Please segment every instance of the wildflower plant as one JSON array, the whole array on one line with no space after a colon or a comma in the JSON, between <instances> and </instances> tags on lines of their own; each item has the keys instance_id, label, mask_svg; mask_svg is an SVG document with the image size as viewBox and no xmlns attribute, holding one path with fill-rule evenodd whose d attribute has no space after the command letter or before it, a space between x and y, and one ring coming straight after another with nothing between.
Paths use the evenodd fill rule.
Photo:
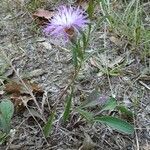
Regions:
<instances>
[{"instance_id":1,"label":"wildflower plant","mask_svg":"<svg viewBox=\"0 0 150 150\"><path fill-rule=\"evenodd\" d=\"M74 87L74 82L78 74L81 69L84 59L85 51L87 47L89 40L91 31L91 27L90 22L88 18L88 14L84 10L79 7L67 6L62 6L57 9L57 10L55 14L48 24L47 25L44 30L44 33L49 36L60 39L63 39L64 43L71 43L72 48L71 50L72 54L72 58L75 69L75 71L72 80L64 90L58 99L57 99L53 108L54 108L47 122L44 127L44 133L46 137L48 136L51 131L53 121L55 117L57 105L64 94L67 93L66 99L65 105L65 109L62 118L64 123L68 122L69 116L71 111ZM98 98L99 100L99 94L97 98L91 102L87 102L87 103L88 104L79 106L72 111L78 112L81 116L83 116L88 122L92 123L96 123L97 122L106 124L117 130L128 134L132 134L134 130L132 125L131 125L127 122L115 117L108 116L102 115L103 111L110 111L118 108L118 109L122 108L117 104L117 101L114 97L110 98L101 111L96 114L91 113L86 110L87 107L93 107L99 104L97 101ZM84 28L87 26L88 28L88 32L84 32ZM71 92L67 94L68 90L70 89ZM129 112L124 107L125 112ZM89 16L91 19L90 15Z\"/></svg>"},{"instance_id":2,"label":"wildflower plant","mask_svg":"<svg viewBox=\"0 0 150 150\"><path fill-rule=\"evenodd\" d=\"M70 112L73 94L73 86L72 86L82 66L82 65L84 58L85 51L89 40L91 28L89 18L88 20L88 15L85 10L81 9L80 7L76 7L68 5L66 6L60 6L56 11L53 17L44 29L44 32L46 36L50 36L57 39L62 40L66 44L71 43L71 46L72 58L75 69L73 77L71 81L60 96L61 97L57 99L53 110L52 113L44 127L44 132L45 136L49 136L48 135L51 131L53 121L56 110L57 105L63 94L66 93L69 88L71 88L71 94L67 97L65 110L63 115L63 119L65 123L66 122L69 116ZM88 33L86 35L84 32L85 27L89 27Z\"/></svg>"},{"instance_id":3,"label":"wildflower plant","mask_svg":"<svg viewBox=\"0 0 150 150\"><path fill-rule=\"evenodd\" d=\"M78 66L81 66L81 59L83 59L83 57L85 50L86 47L85 46L87 42L87 40L86 36L83 31L85 27L89 24L88 14L84 10L79 7L75 7L68 5L66 6L61 6L56 10L55 14L48 24L47 25L44 30L44 32L47 36L51 36L60 40L61 39L62 39L64 43L71 43L72 45L72 54L73 62L76 69ZM83 46L81 46L81 38L82 36L82 40ZM79 64L80 62L80 65Z\"/></svg>"}]
</instances>

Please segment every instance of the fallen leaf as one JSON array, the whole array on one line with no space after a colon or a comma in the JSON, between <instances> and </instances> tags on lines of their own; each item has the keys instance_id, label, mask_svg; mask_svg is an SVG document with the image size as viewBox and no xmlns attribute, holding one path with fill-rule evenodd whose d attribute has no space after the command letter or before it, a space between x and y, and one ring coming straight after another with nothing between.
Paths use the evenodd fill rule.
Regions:
<instances>
[{"instance_id":1,"label":"fallen leaf","mask_svg":"<svg viewBox=\"0 0 150 150\"><path fill-rule=\"evenodd\" d=\"M15 109L16 112L24 111L25 110L25 106L30 102L28 101L33 101L32 97L30 95L26 95L26 96L12 94L11 98L10 96L12 102L13 102Z\"/></svg>"},{"instance_id":2,"label":"fallen leaf","mask_svg":"<svg viewBox=\"0 0 150 150\"><path fill-rule=\"evenodd\" d=\"M15 109L18 112L22 110L24 110L25 106L28 105L29 105L29 101L33 101L33 99L30 94L31 91L34 94L35 98L36 98L43 95L44 92L40 86L39 88L39 85L35 83L32 83L28 80L23 80L23 81L26 86L25 88L24 85L18 81L12 81L6 84L5 87L4 91L9 94L11 94L11 96L10 96L13 103L14 103ZM28 89L26 88L27 86L28 88Z\"/></svg>"},{"instance_id":3,"label":"fallen leaf","mask_svg":"<svg viewBox=\"0 0 150 150\"><path fill-rule=\"evenodd\" d=\"M150 144L146 143L148 144L146 144L143 146L143 150L150 150Z\"/></svg>"},{"instance_id":4,"label":"fallen leaf","mask_svg":"<svg viewBox=\"0 0 150 150\"><path fill-rule=\"evenodd\" d=\"M30 92L35 93L39 93L40 94L44 92L40 86L39 88L39 85L35 83L33 83L28 80L24 79L23 82L24 82L26 86L25 88L22 84L22 87L20 91L20 93L24 95L28 94L29 96ZM28 88L29 89L26 88L27 86ZM30 90L30 91L29 92L29 90Z\"/></svg>"},{"instance_id":5,"label":"fallen leaf","mask_svg":"<svg viewBox=\"0 0 150 150\"><path fill-rule=\"evenodd\" d=\"M40 86L39 88L39 85L35 83L31 83L29 82L30 85L33 93L44 93L44 92Z\"/></svg>"},{"instance_id":6,"label":"fallen leaf","mask_svg":"<svg viewBox=\"0 0 150 150\"><path fill-rule=\"evenodd\" d=\"M37 17L47 19L47 20L52 19L50 18L54 15L54 11L50 11L42 9L38 9L33 15L33 17Z\"/></svg>"},{"instance_id":7,"label":"fallen leaf","mask_svg":"<svg viewBox=\"0 0 150 150\"><path fill-rule=\"evenodd\" d=\"M33 118L33 116L37 118L40 118L44 123L45 121L45 120L41 114L37 111L33 109L30 109L30 111L26 110L23 114L24 117L28 118L32 117L30 118Z\"/></svg>"},{"instance_id":8,"label":"fallen leaf","mask_svg":"<svg viewBox=\"0 0 150 150\"><path fill-rule=\"evenodd\" d=\"M2 90L0 92L0 96L2 96L5 92Z\"/></svg>"},{"instance_id":9,"label":"fallen leaf","mask_svg":"<svg viewBox=\"0 0 150 150\"><path fill-rule=\"evenodd\" d=\"M13 76L14 72L12 68L8 68L10 69L7 69L3 75L3 76L8 77L9 77Z\"/></svg>"},{"instance_id":10,"label":"fallen leaf","mask_svg":"<svg viewBox=\"0 0 150 150\"><path fill-rule=\"evenodd\" d=\"M141 80L150 81L150 76L146 75L142 75L139 77Z\"/></svg>"},{"instance_id":11,"label":"fallen leaf","mask_svg":"<svg viewBox=\"0 0 150 150\"><path fill-rule=\"evenodd\" d=\"M34 18L39 20L36 20L39 25L45 25L48 21L49 23L49 21L52 17L54 15L54 11L50 11L42 9L38 9L33 15L33 19Z\"/></svg>"}]
</instances>

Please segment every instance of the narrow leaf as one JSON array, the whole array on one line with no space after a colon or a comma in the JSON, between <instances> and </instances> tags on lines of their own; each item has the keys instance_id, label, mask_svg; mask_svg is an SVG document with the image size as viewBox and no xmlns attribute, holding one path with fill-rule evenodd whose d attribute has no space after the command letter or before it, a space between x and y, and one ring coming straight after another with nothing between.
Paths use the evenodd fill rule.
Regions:
<instances>
[{"instance_id":1,"label":"narrow leaf","mask_svg":"<svg viewBox=\"0 0 150 150\"><path fill-rule=\"evenodd\" d=\"M135 33L135 37L136 45L139 43L141 34L141 29L139 25L137 28L136 26Z\"/></svg>"},{"instance_id":2,"label":"narrow leaf","mask_svg":"<svg viewBox=\"0 0 150 150\"><path fill-rule=\"evenodd\" d=\"M134 127L132 125L125 121L118 118L113 117L109 116L103 116L101 117L94 117L96 118L94 119L97 123L98 122L104 123L108 125L114 129L119 130L117 131L123 132L127 134L132 134L134 131Z\"/></svg>"},{"instance_id":3,"label":"narrow leaf","mask_svg":"<svg viewBox=\"0 0 150 150\"><path fill-rule=\"evenodd\" d=\"M78 63L77 54L76 47L74 47L72 48L72 52L73 64L76 69L78 67Z\"/></svg>"},{"instance_id":4,"label":"narrow leaf","mask_svg":"<svg viewBox=\"0 0 150 150\"><path fill-rule=\"evenodd\" d=\"M72 100L73 95L73 91L71 91L71 93L68 97L67 95L67 99L66 102L67 100L66 104L65 109L63 116L63 121L66 122L68 120L70 112Z\"/></svg>"},{"instance_id":5,"label":"narrow leaf","mask_svg":"<svg viewBox=\"0 0 150 150\"><path fill-rule=\"evenodd\" d=\"M81 48L80 39L79 39L76 44L76 48L77 56L80 60L83 60L83 49Z\"/></svg>"},{"instance_id":6,"label":"narrow leaf","mask_svg":"<svg viewBox=\"0 0 150 150\"><path fill-rule=\"evenodd\" d=\"M45 137L49 137L48 136L51 132L52 128L52 124L55 116L55 111L53 112L52 113L49 118L46 124L44 125L43 130Z\"/></svg>"}]
</instances>

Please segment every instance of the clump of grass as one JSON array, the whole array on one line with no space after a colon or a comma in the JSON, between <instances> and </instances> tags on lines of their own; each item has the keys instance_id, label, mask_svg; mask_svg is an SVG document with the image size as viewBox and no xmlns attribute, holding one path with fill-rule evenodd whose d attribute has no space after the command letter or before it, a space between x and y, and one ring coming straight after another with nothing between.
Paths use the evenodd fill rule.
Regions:
<instances>
[{"instance_id":1,"label":"clump of grass","mask_svg":"<svg viewBox=\"0 0 150 150\"><path fill-rule=\"evenodd\" d=\"M146 27L145 27L142 19L144 14L143 7L139 0L133 0L127 3L123 3L121 10L114 10L112 4L107 2L109 1L107 0L100 2L100 5L103 11L103 15L106 16L107 19L106 19L110 27L111 31L122 37L126 38L130 44L135 48L132 49L137 49L143 42L144 41L148 41L149 38L150 40L150 36L149 32Z\"/></svg>"}]
</instances>

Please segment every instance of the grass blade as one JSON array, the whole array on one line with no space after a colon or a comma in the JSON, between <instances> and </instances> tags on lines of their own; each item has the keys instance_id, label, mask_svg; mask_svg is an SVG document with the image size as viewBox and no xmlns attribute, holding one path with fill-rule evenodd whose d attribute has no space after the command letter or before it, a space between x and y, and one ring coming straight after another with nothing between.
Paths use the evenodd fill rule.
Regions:
<instances>
[{"instance_id":1,"label":"grass blade","mask_svg":"<svg viewBox=\"0 0 150 150\"><path fill-rule=\"evenodd\" d=\"M49 137L48 136L51 132L52 128L52 124L55 116L55 111L53 112L52 113L48 119L47 123L44 125L43 130L45 137Z\"/></svg>"}]
</instances>

